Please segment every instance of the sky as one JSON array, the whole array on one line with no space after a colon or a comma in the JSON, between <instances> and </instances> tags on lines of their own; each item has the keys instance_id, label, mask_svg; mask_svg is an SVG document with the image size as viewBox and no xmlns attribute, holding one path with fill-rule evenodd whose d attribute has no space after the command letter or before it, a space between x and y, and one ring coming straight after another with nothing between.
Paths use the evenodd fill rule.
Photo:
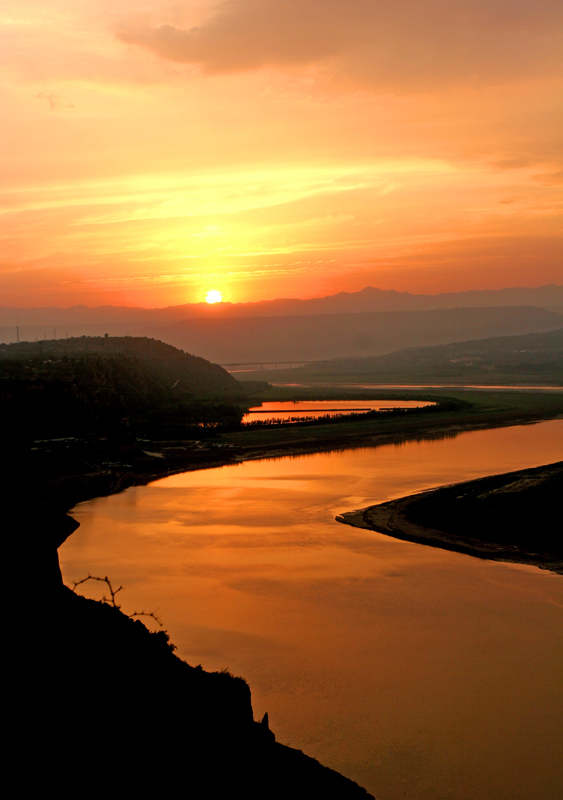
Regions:
<instances>
[{"instance_id":1,"label":"sky","mask_svg":"<svg viewBox=\"0 0 563 800\"><path fill-rule=\"evenodd\" d=\"M156 2L152 0L5 0L0 11L1 131L0 307L110 304L153 307L199 302L213 289L233 303L281 297L314 297L371 286L422 293L563 283L563 5L560 0L254 0Z\"/></svg>"}]
</instances>

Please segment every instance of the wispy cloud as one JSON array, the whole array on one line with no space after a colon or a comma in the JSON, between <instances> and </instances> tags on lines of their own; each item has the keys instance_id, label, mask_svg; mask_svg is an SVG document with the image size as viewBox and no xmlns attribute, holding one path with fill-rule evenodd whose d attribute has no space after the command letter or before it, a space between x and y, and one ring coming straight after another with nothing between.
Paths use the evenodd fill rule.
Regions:
<instances>
[{"instance_id":1,"label":"wispy cloud","mask_svg":"<svg viewBox=\"0 0 563 800\"><path fill-rule=\"evenodd\" d=\"M41 92L36 95L36 99L43 100L47 102L51 111L55 112L63 109L74 108L74 104L67 103L62 100L56 93L50 92Z\"/></svg>"},{"instance_id":2,"label":"wispy cloud","mask_svg":"<svg viewBox=\"0 0 563 800\"><path fill-rule=\"evenodd\" d=\"M165 59L199 65L207 72L235 72L271 66L281 67L331 62L334 73L345 79L371 86L381 91L428 91L446 85L481 85L551 74L561 68L563 48L563 5L557 0L538 0L534 3L510 0L399 0L391 3L384 0L307 0L231 0L220 4L207 21L196 27L182 28L170 23L155 27L125 26L117 33L121 41L145 46Z\"/></svg>"}]
</instances>

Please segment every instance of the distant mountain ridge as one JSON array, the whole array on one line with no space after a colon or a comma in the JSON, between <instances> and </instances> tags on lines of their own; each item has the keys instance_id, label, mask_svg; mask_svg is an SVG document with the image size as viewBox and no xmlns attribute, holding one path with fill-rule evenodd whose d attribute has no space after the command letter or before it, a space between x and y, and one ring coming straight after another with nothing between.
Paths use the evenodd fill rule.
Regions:
<instances>
[{"instance_id":1,"label":"distant mountain ridge","mask_svg":"<svg viewBox=\"0 0 563 800\"><path fill-rule=\"evenodd\" d=\"M554 310L560 308L563 313L563 286L547 285L542 287L532 288L523 288L519 287L495 290L475 290L453 293L444 293L433 295L420 295L392 290L384 290L369 286L358 292L341 292L334 295L304 300L296 299L279 299L242 304L225 304L225 309L221 312L226 316L273 316L402 311L414 311L458 308L533 306Z\"/></svg>"},{"instance_id":2,"label":"distant mountain ridge","mask_svg":"<svg viewBox=\"0 0 563 800\"><path fill-rule=\"evenodd\" d=\"M367 287L360 292L339 294L310 300L280 299L256 303L211 305L205 303L150 309L104 306L97 308L77 306L66 309L4 309L0 340L11 342L86 336L147 337L162 341L220 364L252 362L298 361L381 355L403 347L440 344L492 336L513 335L554 330L563 324L563 287L552 285L535 288L514 288L433 295L417 295Z\"/></svg>"},{"instance_id":3,"label":"distant mountain ridge","mask_svg":"<svg viewBox=\"0 0 563 800\"><path fill-rule=\"evenodd\" d=\"M110 306L89 307L85 306L29 308L2 308L2 332L4 341L16 341L18 326L21 339L48 338L59 338L66 335L103 335L106 331L112 335L150 335L151 328L174 324L185 319L202 318L273 317L375 312L435 310L435 309L533 306L563 313L563 286L549 285L533 288L517 287L494 290L477 290L429 295L383 290L369 286L358 292L341 292L334 295L303 300L288 298L246 303L232 303L208 304L204 302L157 308Z\"/></svg>"},{"instance_id":4,"label":"distant mountain ridge","mask_svg":"<svg viewBox=\"0 0 563 800\"><path fill-rule=\"evenodd\" d=\"M444 344L472 339L550 331L563 327L563 316L535 307L503 307L494 309L484 308L441 309L429 311L372 312L282 317L257 317L213 319L189 319L158 331L158 337L180 348L194 352L220 364L291 361L306 361L382 355L406 347Z\"/></svg>"}]
</instances>

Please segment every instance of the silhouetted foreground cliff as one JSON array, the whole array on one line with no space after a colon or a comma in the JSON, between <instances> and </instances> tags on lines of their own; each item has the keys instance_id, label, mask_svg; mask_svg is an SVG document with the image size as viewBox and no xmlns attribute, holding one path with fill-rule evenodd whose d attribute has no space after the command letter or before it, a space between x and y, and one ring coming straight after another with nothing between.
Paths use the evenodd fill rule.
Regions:
<instances>
[{"instance_id":1,"label":"silhouetted foreground cliff","mask_svg":"<svg viewBox=\"0 0 563 800\"><path fill-rule=\"evenodd\" d=\"M276 743L267 723L253 722L250 689L244 680L225 673L209 673L176 657L165 633L152 633L138 620L130 619L113 606L81 597L62 585L55 548L77 526L71 518L59 512L37 509L12 520L18 534L8 542L13 562L25 574L13 615L14 635L8 644L13 669L6 680L7 694L8 768L16 777L18 794L33 796L60 789L81 796L159 796L179 793L190 798L351 798L370 798L366 790L296 750Z\"/></svg>"}]
</instances>

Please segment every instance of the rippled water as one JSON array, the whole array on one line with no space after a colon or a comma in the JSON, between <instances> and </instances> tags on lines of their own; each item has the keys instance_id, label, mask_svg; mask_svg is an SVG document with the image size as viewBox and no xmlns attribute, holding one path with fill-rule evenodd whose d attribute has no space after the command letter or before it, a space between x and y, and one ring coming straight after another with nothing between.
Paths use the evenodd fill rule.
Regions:
<instances>
[{"instance_id":1,"label":"rippled water","mask_svg":"<svg viewBox=\"0 0 563 800\"><path fill-rule=\"evenodd\" d=\"M531 567L500 564L396 540L334 522L335 514L438 485L563 459L563 420L464 434L452 438L263 461L182 474L79 505L73 512L82 526L60 549L65 580L104 574L125 587L121 594L124 611L158 610L182 658L211 670L227 667L250 682L256 719L267 711L278 740L301 749L364 785L380 800L493 800L561 800L563 791L563 578Z\"/></svg>"}]
</instances>

